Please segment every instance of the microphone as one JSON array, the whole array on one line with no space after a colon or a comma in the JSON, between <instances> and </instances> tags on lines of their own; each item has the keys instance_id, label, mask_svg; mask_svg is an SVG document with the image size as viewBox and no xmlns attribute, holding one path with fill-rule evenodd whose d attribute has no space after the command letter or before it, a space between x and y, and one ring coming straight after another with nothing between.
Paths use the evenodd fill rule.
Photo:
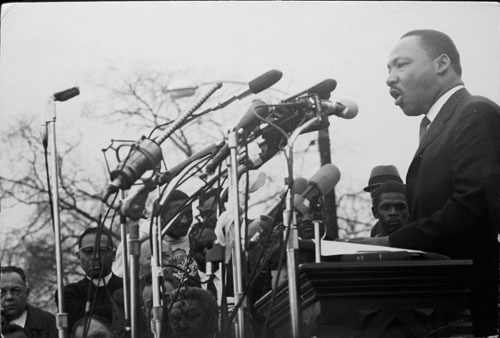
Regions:
<instances>
[{"instance_id":1,"label":"microphone","mask_svg":"<svg viewBox=\"0 0 500 338\"><path fill-rule=\"evenodd\" d=\"M287 133L292 131L305 121L317 116L317 102L309 98L301 98L295 101L276 105L272 111L268 116L267 120L278 126ZM350 119L354 118L358 112L358 106L353 100L345 99L335 103L323 99L319 101L320 107L324 114L321 114L321 120L317 123L302 131L302 134L326 128L329 126L328 116L334 115L341 118ZM254 134L270 135L272 137L277 134L275 128L270 125L258 126Z\"/></svg>"},{"instance_id":2,"label":"microphone","mask_svg":"<svg viewBox=\"0 0 500 338\"><path fill-rule=\"evenodd\" d=\"M106 202L110 195L117 192L120 189L129 189L135 181L141 177L143 173L154 168L155 164L161 162L162 154L159 144L144 137L132 147L127 157L123 163L118 164L117 168L110 173L111 181L107 187L104 195L102 201Z\"/></svg>"},{"instance_id":3,"label":"microphone","mask_svg":"<svg viewBox=\"0 0 500 338\"><path fill-rule=\"evenodd\" d=\"M330 97L330 93L334 90L335 90L337 84L336 80L332 79L327 79L309 88L284 100L283 102L287 102L296 99L296 98L305 94L310 94L308 95L316 94L318 95L320 99L329 99Z\"/></svg>"},{"instance_id":4,"label":"microphone","mask_svg":"<svg viewBox=\"0 0 500 338\"><path fill-rule=\"evenodd\" d=\"M186 167L192 162L202 158L211 154L213 156L216 152L220 150L225 143L221 142L218 144L214 144L216 143L211 144L192 155L180 163L176 165L166 172L159 176L159 185L161 186L169 182L172 178L176 176Z\"/></svg>"},{"instance_id":5,"label":"microphone","mask_svg":"<svg viewBox=\"0 0 500 338\"><path fill-rule=\"evenodd\" d=\"M66 101L80 94L79 87L73 87L68 89L67 89L53 94L52 98L53 96L54 101L59 101L61 102Z\"/></svg>"},{"instance_id":6,"label":"microphone","mask_svg":"<svg viewBox=\"0 0 500 338\"><path fill-rule=\"evenodd\" d=\"M110 195L117 192L120 189L129 189L134 182L138 179L148 170L153 169L162 160L162 154L160 144L164 141L175 131L182 126L185 122L214 92L222 87L222 83L216 83L191 109L180 115L165 132L164 134L153 140L148 139L143 136L130 151L126 159L123 163L119 163L117 168L110 173L111 183L109 183L103 196L102 201L106 202Z\"/></svg>"},{"instance_id":7,"label":"microphone","mask_svg":"<svg viewBox=\"0 0 500 338\"><path fill-rule=\"evenodd\" d=\"M334 188L340 179L341 174L338 168L332 164L324 164L316 174L311 177L307 184L307 187L303 193L299 194L296 193L294 197L294 207L303 214L311 211L312 204L316 203L319 197L327 194Z\"/></svg>"},{"instance_id":8,"label":"microphone","mask_svg":"<svg viewBox=\"0 0 500 338\"><path fill-rule=\"evenodd\" d=\"M337 83L334 79L327 79L312 87L307 90L307 94L316 94L318 95L320 99L324 99L327 100L330 98L331 94L332 91L335 90Z\"/></svg>"},{"instance_id":9,"label":"microphone","mask_svg":"<svg viewBox=\"0 0 500 338\"><path fill-rule=\"evenodd\" d=\"M234 128L237 131L241 131L239 135L244 135L240 139L246 135L250 131L256 127L262 121L255 115L257 114L263 118L265 118L269 115L270 111L269 107L265 103L264 101L258 99L253 101L248 111L243 116ZM207 165L205 169L207 173L212 174L219 165L229 156L230 152L229 146L226 143Z\"/></svg>"},{"instance_id":10,"label":"microphone","mask_svg":"<svg viewBox=\"0 0 500 338\"><path fill-rule=\"evenodd\" d=\"M261 215L259 219L253 221L251 224L257 225L259 229L247 242L247 250L249 250L256 246L268 233L272 230L273 226L283 212L284 206L284 199L286 196L285 192L282 192L279 196L278 202L271 210L267 215ZM294 194L299 194L303 193L306 189L308 184L306 179L300 177L295 179L293 187L294 190Z\"/></svg>"},{"instance_id":11,"label":"microphone","mask_svg":"<svg viewBox=\"0 0 500 338\"><path fill-rule=\"evenodd\" d=\"M130 196L124 200L120 207L120 211L122 215L131 219L132 220L139 220L141 217L145 208L146 201L148 197L150 191L147 187L143 187L137 191L134 195Z\"/></svg>"},{"instance_id":12,"label":"microphone","mask_svg":"<svg viewBox=\"0 0 500 338\"><path fill-rule=\"evenodd\" d=\"M338 102L333 102L325 100L321 100L321 107L323 111L325 111L328 116L334 115L341 118L347 119L351 119L357 116L358 110L358 105L353 101L349 99L344 99Z\"/></svg>"},{"instance_id":13,"label":"microphone","mask_svg":"<svg viewBox=\"0 0 500 338\"><path fill-rule=\"evenodd\" d=\"M274 133L270 131L270 132L263 133L262 138L264 140L257 142L259 149L260 147L261 152L244 158L239 167L237 172L244 172L260 168L261 166L277 154L281 149L282 143L284 139L282 135L277 133Z\"/></svg>"},{"instance_id":14,"label":"microphone","mask_svg":"<svg viewBox=\"0 0 500 338\"><path fill-rule=\"evenodd\" d=\"M321 99L320 102L321 111L325 113L328 117L334 115L341 118L347 119L351 119L357 116L358 111L358 107L356 103L349 99L344 99L338 102L332 102L327 100ZM317 105L313 100L307 98L303 98L298 100L295 105L302 109L311 110L315 110Z\"/></svg>"},{"instance_id":15,"label":"microphone","mask_svg":"<svg viewBox=\"0 0 500 338\"><path fill-rule=\"evenodd\" d=\"M240 100L252 94L256 94L261 92L267 89L279 81L282 77L282 72L274 69L263 74L252 80L248 84L248 88L238 94L233 96L219 104L216 107L210 108L199 115L206 113L210 111L217 110L225 107L236 100Z\"/></svg>"},{"instance_id":16,"label":"microphone","mask_svg":"<svg viewBox=\"0 0 500 338\"><path fill-rule=\"evenodd\" d=\"M257 115L264 119L268 116L270 112L270 108L266 104L265 102L259 99L257 99L252 101L252 104L246 114L243 115L243 116L234 128L235 131L239 131L242 130L242 133L247 133L252 130L259 125L262 121Z\"/></svg>"}]
</instances>

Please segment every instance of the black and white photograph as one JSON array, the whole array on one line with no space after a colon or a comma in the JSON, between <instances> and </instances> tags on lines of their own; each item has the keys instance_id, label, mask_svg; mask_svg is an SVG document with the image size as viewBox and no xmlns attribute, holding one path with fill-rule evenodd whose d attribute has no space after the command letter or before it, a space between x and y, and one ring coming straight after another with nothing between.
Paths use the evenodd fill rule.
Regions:
<instances>
[{"instance_id":1,"label":"black and white photograph","mask_svg":"<svg viewBox=\"0 0 500 338\"><path fill-rule=\"evenodd\" d=\"M3 2L0 11L0 239L1 337L54 338L116 337L145 338L208 338L499 337L500 129L500 3L494 2L356 1L92 1L86 2Z\"/></svg>"}]
</instances>

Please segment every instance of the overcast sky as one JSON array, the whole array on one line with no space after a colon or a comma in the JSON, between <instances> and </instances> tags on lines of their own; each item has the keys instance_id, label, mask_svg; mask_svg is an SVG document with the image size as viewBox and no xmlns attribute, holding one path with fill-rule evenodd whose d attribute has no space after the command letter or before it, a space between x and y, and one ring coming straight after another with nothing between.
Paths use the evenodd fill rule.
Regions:
<instances>
[{"instance_id":1,"label":"overcast sky","mask_svg":"<svg viewBox=\"0 0 500 338\"><path fill-rule=\"evenodd\" d=\"M0 111L2 130L19 114L40 115L45 101L55 91L77 83L82 94L59 108L58 119L65 123L78 120L79 111L84 104L94 100L88 76L101 73L112 63L126 70L140 63L171 70L191 68L195 71L231 75L227 80L247 82L271 68L283 71L283 79L273 87L294 94L328 78L336 79L338 85L332 96L333 101L348 98L358 102L359 114L353 121L330 117L334 164L342 171L342 179L337 188L360 190L365 186L371 169L378 164L395 164L404 178L416 147L419 119L406 117L392 101L386 83L388 54L401 35L412 29L429 28L444 31L454 40L461 54L465 85L471 93L486 96L500 103L500 8L497 3L459 2L270 2L179 2L22 3L3 5L1 15L0 78ZM73 127L84 129L90 151L98 152L115 136L113 129L100 130L83 123ZM178 85L197 85L191 78L184 78ZM68 129L59 130L58 139L70 137ZM140 135L127 135L133 140Z\"/></svg>"}]
</instances>

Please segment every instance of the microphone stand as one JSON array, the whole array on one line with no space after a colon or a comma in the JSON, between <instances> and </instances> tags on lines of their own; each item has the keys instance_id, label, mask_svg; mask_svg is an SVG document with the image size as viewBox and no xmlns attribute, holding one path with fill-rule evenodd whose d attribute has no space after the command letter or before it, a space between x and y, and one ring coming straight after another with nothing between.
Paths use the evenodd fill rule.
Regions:
<instances>
[{"instance_id":1,"label":"microphone stand","mask_svg":"<svg viewBox=\"0 0 500 338\"><path fill-rule=\"evenodd\" d=\"M161 277L163 276L162 263L162 237L159 222L159 203L161 195L160 185L157 185L158 199L154 206L153 215L153 227L151 236L152 246L152 256L151 260L152 276L152 290L153 302L151 326L155 338L161 338L161 323L163 314L162 299L160 289L161 291ZM156 175L156 180L158 183L158 175Z\"/></svg>"},{"instance_id":2,"label":"microphone stand","mask_svg":"<svg viewBox=\"0 0 500 338\"><path fill-rule=\"evenodd\" d=\"M129 281L130 277L129 270L128 258L127 235L127 231L126 216L123 212L122 208L120 206L120 229L121 243L122 255L121 259L122 263L123 290L124 308L124 313L125 329L127 333L131 330L130 315L130 292ZM122 200L126 199L125 198L125 193L126 192L122 191Z\"/></svg>"},{"instance_id":3,"label":"microphone stand","mask_svg":"<svg viewBox=\"0 0 500 338\"><path fill-rule=\"evenodd\" d=\"M52 197L53 202L52 207L53 211L53 215L56 258L57 282L58 310L59 311L56 315L56 326L58 330L58 337L63 338L67 337L68 319L67 313L64 312L63 274L62 263L61 236L60 222L59 205L59 193L58 176L59 174L56 135L56 113L55 102L60 101L62 102L70 99L80 94L79 87L73 87L66 90L55 93L48 99L46 112L47 116L46 124L48 130L50 124L52 124L52 141L51 145L52 163ZM44 133L43 138L45 143L45 138L49 136ZM47 115L51 114L50 119Z\"/></svg>"},{"instance_id":4,"label":"microphone stand","mask_svg":"<svg viewBox=\"0 0 500 338\"><path fill-rule=\"evenodd\" d=\"M299 135L305 130L314 124L322 121L321 115L319 97L314 94L317 110L317 116L309 120L294 130L288 139L284 151L287 155L288 161L287 165L285 169L290 174L286 182L292 186L290 195L286 202L286 208L283 213L283 221L285 228L288 228L288 240L286 244L286 248L289 298L291 326L293 338L301 338L301 305L299 301L300 297L300 291L298 287L297 262L298 242L298 232L296 224L296 216L294 211L293 213L294 200L293 177L293 147Z\"/></svg>"},{"instance_id":5,"label":"microphone stand","mask_svg":"<svg viewBox=\"0 0 500 338\"><path fill-rule=\"evenodd\" d=\"M321 221L319 220L314 220L313 222L314 226L314 230L315 248L315 262L320 264L321 260L321 241L322 239L320 235L320 225ZM326 233L326 228L325 230L325 235Z\"/></svg>"},{"instance_id":6,"label":"microphone stand","mask_svg":"<svg viewBox=\"0 0 500 338\"><path fill-rule=\"evenodd\" d=\"M230 151L230 155L228 163L228 171L230 192L229 197L232 202L234 223L235 237L233 251L233 264L234 272L233 276L234 286L234 292L235 304L238 304L243 295L243 280L242 257L242 253L240 223L239 196L238 191L238 170L237 151L238 141L237 132L233 130L228 132L228 144ZM247 306L247 301L245 297L237 311L236 338L245 338L245 327L246 319L245 313Z\"/></svg>"},{"instance_id":7,"label":"microphone stand","mask_svg":"<svg viewBox=\"0 0 500 338\"><path fill-rule=\"evenodd\" d=\"M124 228L127 216L129 220L128 227L129 234L128 238L130 269L128 269L128 262L125 249L122 253L123 261L123 270L124 286L128 285L126 282L127 276L130 280L130 294L128 294L128 290L124 288L124 298L126 326L128 323L127 321L130 317L131 338L135 338L139 337L138 333L139 313L138 311L140 306L138 301L139 287L139 263L140 249L139 226L139 220L143 212L148 193L145 189L132 196L120 204L120 216L121 222ZM122 239L122 251L125 247L124 242L126 235ZM130 308L127 310L128 302L130 296ZM122 228L122 237L125 230Z\"/></svg>"},{"instance_id":8,"label":"microphone stand","mask_svg":"<svg viewBox=\"0 0 500 338\"><path fill-rule=\"evenodd\" d=\"M53 95L48 102L48 108L53 107L52 109L47 109L47 114L51 110L52 116L46 121L48 128L51 123L52 125L51 129L52 133L52 140L51 144L52 164L51 169L52 173L51 177L52 191L53 196L52 197L53 203L52 205L54 221L54 235L56 260L57 280L58 312L56 315L56 326L58 330L58 338L67 338L68 319L67 315L64 311L65 309L63 287L62 253L61 246L61 232L60 225L59 202L59 190L58 177L59 173L56 140L56 114L55 99Z\"/></svg>"}]
</instances>

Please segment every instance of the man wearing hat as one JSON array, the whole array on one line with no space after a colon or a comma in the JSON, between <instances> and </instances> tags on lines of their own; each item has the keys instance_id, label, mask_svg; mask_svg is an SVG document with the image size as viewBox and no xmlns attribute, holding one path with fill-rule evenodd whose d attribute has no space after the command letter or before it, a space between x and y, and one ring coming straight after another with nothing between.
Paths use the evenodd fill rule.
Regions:
<instances>
[{"instance_id":1,"label":"man wearing hat","mask_svg":"<svg viewBox=\"0 0 500 338\"><path fill-rule=\"evenodd\" d=\"M393 181L403 183L403 182L396 167L393 165L380 165L373 168L370 174L370 179L369 177L368 185L363 190L371 193L379 186L383 183L387 181Z\"/></svg>"},{"instance_id":2,"label":"man wearing hat","mask_svg":"<svg viewBox=\"0 0 500 338\"><path fill-rule=\"evenodd\" d=\"M372 228L370 235L372 237L386 236L407 223L409 218L409 214L406 197L406 190L397 168L393 165L380 165L374 167L371 172L368 184L363 190L370 193L372 201L372 210L373 216L377 219L377 223ZM383 186L383 189L377 189ZM385 184L390 182L392 184Z\"/></svg>"},{"instance_id":3,"label":"man wearing hat","mask_svg":"<svg viewBox=\"0 0 500 338\"><path fill-rule=\"evenodd\" d=\"M374 217L378 220L372 229L370 236L373 237L386 236L399 229L409 223L410 216L406 194L406 188L404 184L393 180L389 180L379 185L371 194L372 198L372 212Z\"/></svg>"}]
</instances>

